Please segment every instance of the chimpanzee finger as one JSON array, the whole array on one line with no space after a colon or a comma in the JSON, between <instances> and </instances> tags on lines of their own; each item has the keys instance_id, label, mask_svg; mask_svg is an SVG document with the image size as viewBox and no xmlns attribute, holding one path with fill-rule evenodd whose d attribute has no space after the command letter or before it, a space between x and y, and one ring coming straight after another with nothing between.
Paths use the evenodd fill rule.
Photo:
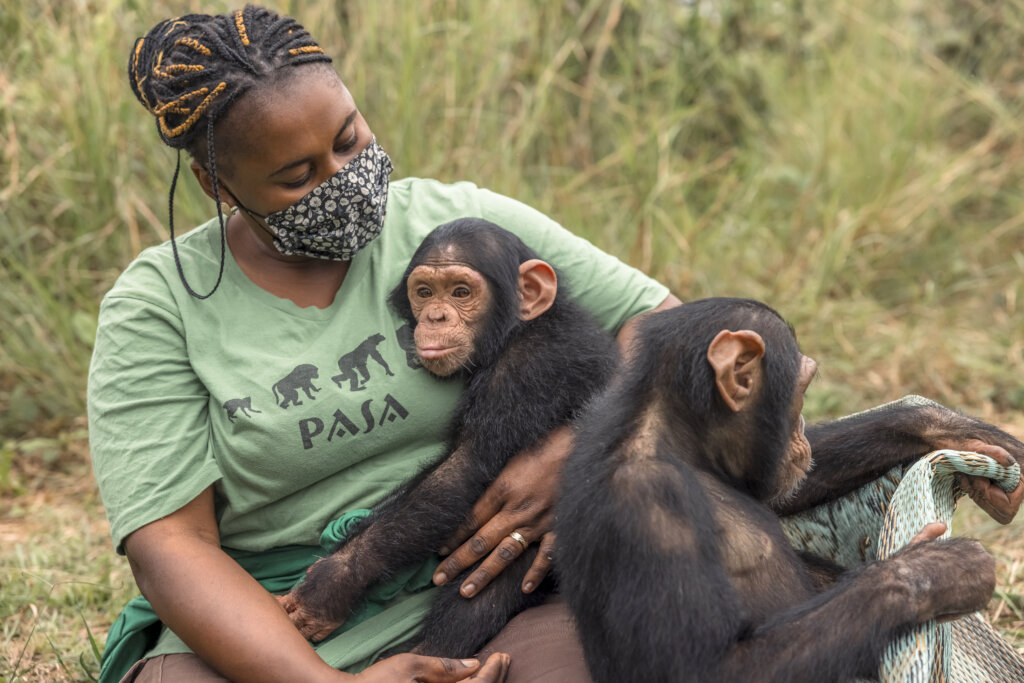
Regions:
<instances>
[{"instance_id":1,"label":"chimpanzee finger","mask_svg":"<svg viewBox=\"0 0 1024 683\"><path fill-rule=\"evenodd\" d=\"M980 494L975 500L976 504L989 514L995 520L1002 524L1009 524L1015 516L1024 497L1024 487L1020 483L1009 495L993 482L987 482Z\"/></svg>"},{"instance_id":2,"label":"chimpanzee finger","mask_svg":"<svg viewBox=\"0 0 1024 683\"><path fill-rule=\"evenodd\" d=\"M966 450L989 456L1005 467L1011 466L1015 461L1008 451L1003 447L993 444L988 443L979 439L968 439L959 450Z\"/></svg>"},{"instance_id":3,"label":"chimpanzee finger","mask_svg":"<svg viewBox=\"0 0 1024 683\"><path fill-rule=\"evenodd\" d=\"M499 542L494 550L469 576L463 583L459 592L466 598L472 597L487 585L496 576L509 566L524 551L525 547L520 541L511 536L507 536ZM520 532L520 537L526 539L528 545L529 539Z\"/></svg>"},{"instance_id":4,"label":"chimpanzee finger","mask_svg":"<svg viewBox=\"0 0 1024 683\"><path fill-rule=\"evenodd\" d=\"M1008 510L1012 510L1007 520L1002 523L1007 524L1012 521L1024 501L1024 481L1019 481L1017 487L1007 495L1009 502Z\"/></svg>"},{"instance_id":5,"label":"chimpanzee finger","mask_svg":"<svg viewBox=\"0 0 1024 683\"><path fill-rule=\"evenodd\" d=\"M947 530L947 525L942 522L932 522L925 525L918 534L917 534L908 542L907 546L923 542L934 540L940 537Z\"/></svg>"},{"instance_id":6,"label":"chimpanzee finger","mask_svg":"<svg viewBox=\"0 0 1024 683\"><path fill-rule=\"evenodd\" d=\"M527 593L533 592L549 572L554 560L555 532L548 532L542 536L538 552L530 568L525 575L522 585L522 592Z\"/></svg>"},{"instance_id":7,"label":"chimpanzee finger","mask_svg":"<svg viewBox=\"0 0 1024 683\"><path fill-rule=\"evenodd\" d=\"M1007 495L999 486L987 478L967 475L959 473L957 480L961 488L977 505L994 519L1002 524L1007 524L1012 521L1024 500L1024 487L1021 483Z\"/></svg>"}]
</instances>

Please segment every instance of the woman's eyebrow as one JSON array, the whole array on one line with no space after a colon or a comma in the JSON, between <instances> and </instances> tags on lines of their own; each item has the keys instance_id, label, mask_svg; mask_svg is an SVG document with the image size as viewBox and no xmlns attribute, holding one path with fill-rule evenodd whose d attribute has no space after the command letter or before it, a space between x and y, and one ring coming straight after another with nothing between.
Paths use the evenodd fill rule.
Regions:
<instances>
[{"instance_id":1,"label":"woman's eyebrow","mask_svg":"<svg viewBox=\"0 0 1024 683\"><path fill-rule=\"evenodd\" d=\"M268 177L272 177L291 169L309 162L312 159L309 157L305 157L288 163L269 174ZM349 128L358 113L358 109L354 109L346 118L335 137L336 138L343 134L345 130Z\"/></svg>"}]
</instances>

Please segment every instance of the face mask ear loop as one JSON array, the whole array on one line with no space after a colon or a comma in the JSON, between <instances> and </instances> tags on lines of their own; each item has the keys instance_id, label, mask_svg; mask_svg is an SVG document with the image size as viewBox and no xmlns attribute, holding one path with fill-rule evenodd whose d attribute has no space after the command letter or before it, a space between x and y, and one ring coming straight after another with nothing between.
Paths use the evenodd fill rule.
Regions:
<instances>
[{"instance_id":1,"label":"face mask ear loop","mask_svg":"<svg viewBox=\"0 0 1024 683\"><path fill-rule=\"evenodd\" d=\"M250 210L236 197L235 200L237 209L244 212L261 228L272 238L276 238L277 236L273 229L269 225L266 220L267 216L259 214Z\"/></svg>"},{"instance_id":2,"label":"face mask ear loop","mask_svg":"<svg viewBox=\"0 0 1024 683\"><path fill-rule=\"evenodd\" d=\"M169 196L169 211L170 239L176 268L183 286L192 297L201 300L209 298L218 288L223 276L226 258L226 238L225 221L221 207L215 167L213 161L214 157L212 133L213 125L212 118L209 119L207 141L212 183L220 228L221 244L220 266L217 280L208 294L201 295L191 288L184 273L174 235L174 196L180 171L180 164L181 150L178 150L175 170L172 178Z\"/></svg>"}]
</instances>

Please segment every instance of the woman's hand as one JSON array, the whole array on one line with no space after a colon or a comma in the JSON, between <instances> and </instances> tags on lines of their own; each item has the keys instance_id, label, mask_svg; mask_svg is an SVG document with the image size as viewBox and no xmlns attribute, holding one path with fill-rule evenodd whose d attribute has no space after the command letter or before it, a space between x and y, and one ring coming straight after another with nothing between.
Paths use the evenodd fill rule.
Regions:
<instances>
[{"instance_id":1,"label":"woman's hand","mask_svg":"<svg viewBox=\"0 0 1024 683\"><path fill-rule=\"evenodd\" d=\"M435 683L448 683L463 680L475 680L487 683L501 683L505 680L510 662L509 655L502 653L495 653L489 657L483 665L476 659L461 660L406 654L397 655L381 661L354 676L352 680L361 683L400 683L404 682Z\"/></svg>"},{"instance_id":2,"label":"woman's hand","mask_svg":"<svg viewBox=\"0 0 1024 683\"><path fill-rule=\"evenodd\" d=\"M537 448L519 454L512 459L475 505L467 519L441 552L459 545L439 566L433 578L435 584L443 584L486 555L487 559L463 582L460 592L466 597L472 597L515 560L525 549L525 545L511 535L515 531L526 544L540 542L540 550L522 584L524 592L532 592L546 575L551 565L554 544L553 523L553 509L557 496L562 465L572 446L572 432L568 427L555 429Z\"/></svg>"}]
</instances>

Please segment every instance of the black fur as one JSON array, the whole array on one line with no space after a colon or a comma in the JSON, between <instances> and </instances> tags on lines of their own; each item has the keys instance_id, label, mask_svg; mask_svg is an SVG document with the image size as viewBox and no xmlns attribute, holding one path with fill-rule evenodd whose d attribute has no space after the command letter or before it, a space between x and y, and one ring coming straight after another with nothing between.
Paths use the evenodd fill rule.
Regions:
<instances>
[{"instance_id":1,"label":"black fur","mask_svg":"<svg viewBox=\"0 0 1024 683\"><path fill-rule=\"evenodd\" d=\"M482 219L464 219L439 227L428 236L415 255L390 300L411 326L417 325L406 296L406 280L415 267L449 245L458 250L460 260L484 275L493 298L483 337L477 344L471 369L463 376L467 386L456 409L444 454L416 478L390 495L332 556L316 565L295 593L302 603L337 621L346 618L365 589L437 551L465 519L473 506L511 457L537 444L554 429L572 421L591 397L608 382L618 362L614 339L571 299L561 281L554 304L543 314L527 323L518 319L518 265L538 256L512 234ZM417 652L455 657L471 656L515 614L545 597L542 591L524 595L519 587L537 550L532 547L473 599L462 598L457 591L464 575L448 583L425 622Z\"/></svg>"},{"instance_id":2,"label":"black fur","mask_svg":"<svg viewBox=\"0 0 1024 683\"><path fill-rule=\"evenodd\" d=\"M597 682L760 681L836 681L875 675L883 647L905 629L940 614L961 613L982 606L991 592L992 562L978 544L967 539L921 543L836 581L840 568L816 558L801 557L789 546L770 503L793 428L793 395L801 357L791 328L770 308L747 300L715 299L695 302L651 316L642 324L632 362L579 423L577 444L562 474L562 496L556 511L557 555L560 589L576 617L590 672ZM818 464L808 479L812 493L794 497L788 507L796 510L853 488L845 483L929 451L929 439L941 422L950 434L962 435L978 423L935 405L836 423L818 430L811 446ZM740 421L720 400L706 355L709 342L722 329L757 331L766 341L763 384L753 423ZM987 434L1020 458L1024 452L1013 438L991 427Z\"/></svg>"}]
</instances>

